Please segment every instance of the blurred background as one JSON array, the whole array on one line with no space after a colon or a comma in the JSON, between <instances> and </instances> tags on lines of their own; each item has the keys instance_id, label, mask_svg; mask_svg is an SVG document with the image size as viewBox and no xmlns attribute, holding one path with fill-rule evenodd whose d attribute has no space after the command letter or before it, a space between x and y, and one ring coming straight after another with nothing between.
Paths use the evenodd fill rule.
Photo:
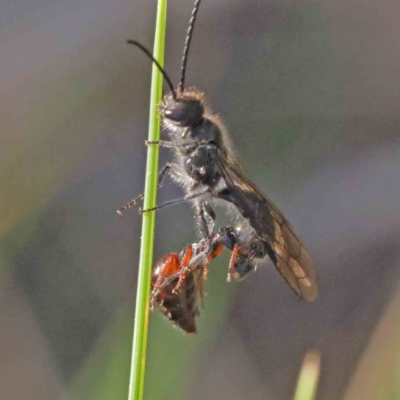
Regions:
<instances>
[{"instance_id":1,"label":"blurred background","mask_svg":"<svg viewBox=\"0 0 400 400\"><path fill-rule=\"evenodd\" d=\"M291 399L304 353L315 348L320 351L323 363L317 399L393 399L400 395L400 287L400 113L400 5L399 1L330 0L204 0L199 12L188 68L187 83L204 91L209 104L229 128L239 159L254 181L273 199L307 244L315 260L319 281L319 296L314 304L301 303L270 265L263 266L241 283L226 284L228 253L212 264L206 287L208 295L198 323L197 336L183 335L156 312L151 314L145 399ZM18 2L5 0L2 4L0 18L1 77L0 216L0 397L10 399L126 399L128 382L141 221L134 208L120 218L114 211L143 190L144 180L151 62L140 51L124 43L128 37L152 47L157 2L145 0L69 0L37 0ZM155 260L196 240L192 208L186 203L157 213ZM166 67L174 82L178 81L182 49L193 1L169 0ZM181 196L181 190L168 182L159 193L158 202ZM166 149L161 154L160 166L169 158Z\"/></svg>"}]
</instances>

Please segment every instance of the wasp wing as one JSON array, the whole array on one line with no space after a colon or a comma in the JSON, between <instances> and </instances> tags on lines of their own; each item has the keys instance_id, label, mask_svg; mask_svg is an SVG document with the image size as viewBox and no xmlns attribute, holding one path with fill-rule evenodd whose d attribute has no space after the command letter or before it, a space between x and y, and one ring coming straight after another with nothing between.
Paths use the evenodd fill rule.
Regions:
<instances>
[{"instance_id":1,"label":"wasp wing","mask_svg":"<svg viewBox=\"0 0 400 400\"><path fill-rule=\"evenodd\" d=\"M272 201L251 181L237 160L230 154L221 154L219 161L219 169L227 187L217 193L217 196L234 204L243 216L247 219L261 241L270 246L273 252L271 258L277 269L293 290L304 300L309 302L314 301L317 296L317 287L315 270L313 262L302 240L297 236L292 227Z\"/></svg>"}]
</instances>

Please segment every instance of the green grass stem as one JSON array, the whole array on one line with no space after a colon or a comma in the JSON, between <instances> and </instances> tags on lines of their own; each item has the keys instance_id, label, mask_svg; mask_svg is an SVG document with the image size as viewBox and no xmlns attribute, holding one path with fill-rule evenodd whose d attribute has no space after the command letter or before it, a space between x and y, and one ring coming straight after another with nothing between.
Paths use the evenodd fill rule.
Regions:
<instances>
[{"instance_id":1,"label":"green grass stem","mask_svg":"<svg viewBox=\"0 0 400 400\"><path fill-rule=\"evenodd\" d=\"M321 359L319 351L309 351L304 358L299 376L296 390L294 400L314 400L316 393L319 379L320 371L320 365Z\"/></svg>"},{"instance_id":2,"label":"green grass stem","mask_svg":"<svg viewBox=\"0 0 400 400\"><path fill-rule=\"evenodd\" d=\"M155 217L155 212L150 212L143 215L140 256L138 278L135 316L133 338L131 369L128 400L141 400L143 395L148 325L150 288L153 252ZM158 107L162 97L163 76L153 63L152 74L150 108L148 141L157 141L160 137L160 119ZM157 181L158 171L158 146L149 146L147 155L146 176L144 198L144 209L153 208L156 204ZM158 0L154 47L153 56L163 66L164 58L167 0Z\"/></svg>"}]
</instances>

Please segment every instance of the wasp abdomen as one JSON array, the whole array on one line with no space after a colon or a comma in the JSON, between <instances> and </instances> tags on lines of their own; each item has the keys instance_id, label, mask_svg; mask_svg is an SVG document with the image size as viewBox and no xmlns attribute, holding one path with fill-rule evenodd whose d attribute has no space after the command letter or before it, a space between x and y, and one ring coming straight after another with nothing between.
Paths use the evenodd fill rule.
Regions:
<instances>
[{"instance_id":1,"label":"wasp abdomen","mask_svg":"<svg viewBox=\"0 0 400 400\"><path fill-rule=\"evenodd\" d=\"M199 313L197 306L197 294L198 282L195 281L199 278L196 273L192 273L187 276L182 284L179 288L176 293L172 293L178 281L178 280L173 281L166 289L170 294L162 301L161 308L162 313L173 323L183 330L188 333L196 333L197 329L196 324L196 318Z\"/></svg>"}]
</instances>

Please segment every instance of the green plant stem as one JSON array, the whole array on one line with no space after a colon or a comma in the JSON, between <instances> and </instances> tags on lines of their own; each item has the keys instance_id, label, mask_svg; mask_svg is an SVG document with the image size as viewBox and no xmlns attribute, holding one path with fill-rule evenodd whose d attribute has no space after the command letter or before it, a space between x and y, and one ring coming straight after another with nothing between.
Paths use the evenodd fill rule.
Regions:
<instances>
[{"instance_id":1,"label":"green plant stem","mask_svg":"<svg viewBox=\"0 0 400 400\"><path fill-rule=\"evenodd\" d=\"M304 358L299 376L295 394L294 400L314 400L316 393L319 379L321 358L319 351L309 351Z\"/></svg>"},{"instance_id":2,"label":"green plant stem","mask_svg":"<svg viewBox=\"0 0 400 400\"><path fill-rule=\"evenodd\" d=\"M148 324L150 288L153 251L155 216L155 212L143 213L143 218L139 267L134 328L130 379L128 400L141 400L143 396ZM158 110L158 106L162 98L163 76L153 63L152 75L148 141L157 141L160 137L160 118ZM158 146L148 146L144 200L144 209L153 208L156 203L158 164ZM163 66L165 41L167 0L158 0L154 48L153 55Z\"/></svg>"}]
</instances>

